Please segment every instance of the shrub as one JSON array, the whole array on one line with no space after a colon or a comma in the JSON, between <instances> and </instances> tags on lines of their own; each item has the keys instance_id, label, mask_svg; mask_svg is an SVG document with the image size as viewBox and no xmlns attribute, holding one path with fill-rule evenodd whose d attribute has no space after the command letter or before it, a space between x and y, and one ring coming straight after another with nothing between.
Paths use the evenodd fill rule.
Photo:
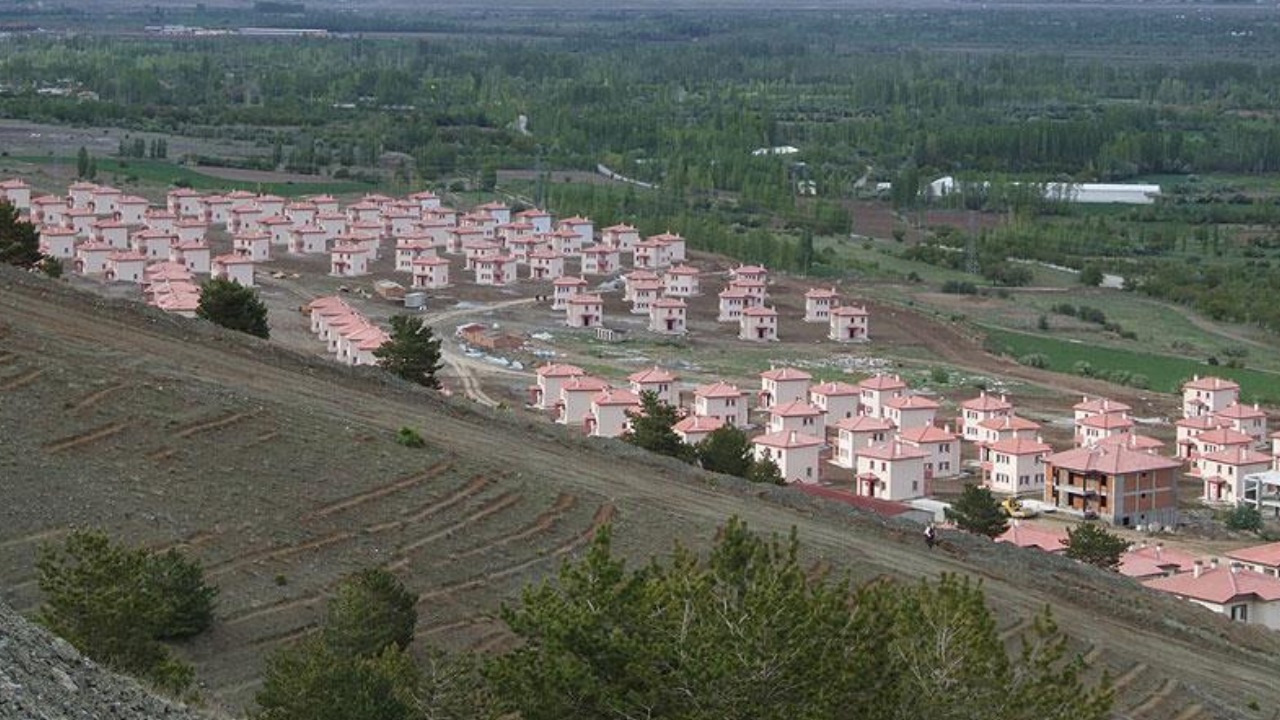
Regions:
<instances>
[{"instance_id":1,"label":"shrub","mask_svg":"<svg viewBox=\"0 0 1280 720\"><path fill-rule=\"evenodd\" d=\"M1077 311L1077 317L1087 322L1103 325L1108 321L1104 312L1098 309L1086 306L1080 306Z\"/></svg>"},{"instance_id":2,"label":"shrub","mask_svg":"<svg viewBox=\"0 0 1280 720\"><path fill-rule=\"evenodd\" d=\"M947 385L950 381L950 374L945 368L939 367L935 367L930 372L930 378L933 383L937 385Z\"/></svg>"},{"instance_id":3,"label":"shrub","mask_svg":"<svg viewBox=\"0 0 1280 720\"><path fill-rule=\"evenodd\" d=\"M1042 353L1031 353L1022 356L1017 359L1018 363L1025 366L1041 369L1049 367L1050 361L1049 357Z\"/></svg>"},{"instance_id":4,"label":"shrub","mask_svg":"<svg viewBox=\"0 0 1280 720\"><path fill-rule=\"evenodd\" d=\"M412 428L406 426L400 428L396 437L396 441L399 445L410 448L420 448L425 447L426 441L420 433Z\"/></svg>"},{"instance_id":5,"label":"shrub","mask_svg":"<svg viewBox=\"0 0 1280 720\"><path fill-rule=\"evenodd\" d=\"M269 330L266 307L252 288L242 286L234 281L215 277L203 283L199 302L196 313L198 317L208 320L225 328L235 330L263 338L269 338Z\"/></svg>"},{"instance_id":6,"label":"shrub","mask_svg":"<svg viewBox=\"0 0 1280 720\"><path fill-rule=\"evenodd\" d=\"M947 280L941 287L941 292L948 294L965 295L977 295L978 289L974 283L965 281Z\"/></svg>"},{"instance_id":7,"label":"shrub","mask_svg":"<svg viewBox=\"0 0 1280 720\"><path fill-rule=\"evenodd\" d=\"M1260 532L1263 528L1263 519L1259 510L1251 505L1240 504L1225 513L1223 520L1227 528L1235 531Z\"/></svg>"},{"instance_id":8,"label":"shrub","mask_svg":"<svg viewBox=\"0 0 1280 720\"><path fill-rule=\"evenodd\" d=\"M1082 360L1075 363L1073 367L1073 373L1084 377L1094 377L1096 374L1096 370L1092 364L1087 361Z\"/></svg>"},{"instance_id":9,"label":"shrub","mask_svg":"<svg viewBox=\"0 0 1280 720\"><path fill-rule=\"evenodd\" d=\"M1077 312L1075 306L1069 303L1060 303L1052 306L1050 310L1056 314L1058 314L1069 316L1076 316Z\"/></svg>"},{"instance_id":10,"label":"shrub","mask_svg":"<svg viewBox=\"0 0 1280 720\"><path fill-rule=\"evenodd\" d=\"M173 550L158 555L111 542L104 533L93 531L74 531L61 546L42 546L37 561L38 583L46 599L38 614L39 621L92 659L114 669L138 675L175 694L185 691L195 677L191 667L171 656L159 639L190 637L210 627L216 589L204 583L202 567Z\"/></svg>"}]
</instances>

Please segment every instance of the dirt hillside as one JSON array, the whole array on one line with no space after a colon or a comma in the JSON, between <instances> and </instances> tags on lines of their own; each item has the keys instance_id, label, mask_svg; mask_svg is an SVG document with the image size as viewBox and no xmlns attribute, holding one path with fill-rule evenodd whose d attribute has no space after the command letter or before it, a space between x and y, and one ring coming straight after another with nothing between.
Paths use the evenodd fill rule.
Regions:
<instances>
[{"instance_id":1,"label":"dirt hillside","mask_svg":"<svg viewBox=\"0 0 1280 720\"><path fill-rule=\"evenodd\" d=\"M782 488L749 487L641 453L614 441L592 441L545 424L442 399L371 370L353 371L200 323L81 293L42 279L0 269L0 487L0 598L28 613L39 604L32 563L36 548L76 525L91 525L156 548L182 544L203 561L222 592L215 630L178 651L192 659L211 704L236 713L249 704L258 686L262 657L281 644L314 632L328 591L345 572L375 564L387 564L420 596L420 642L490 652L511 645L493 611L585 546L600 523L614 521L619 549L638 560L670 549L673 539L702 546L729 514L738 514L759 530L783 532L796 525L813 565L866 580L884 576L914 579L952 571L980 578L1011 647L1033 613L1048 603L1080 653L1112 675L1118 688L1117 718L1262 718L1280 704L1280 634L1238 624L1063 559L947 533L942 551L925 552L916 527L898 526ZM401 426L417 427L430 441L426 450L403 449L392 441Z\"/></svg>"}]
</instances>

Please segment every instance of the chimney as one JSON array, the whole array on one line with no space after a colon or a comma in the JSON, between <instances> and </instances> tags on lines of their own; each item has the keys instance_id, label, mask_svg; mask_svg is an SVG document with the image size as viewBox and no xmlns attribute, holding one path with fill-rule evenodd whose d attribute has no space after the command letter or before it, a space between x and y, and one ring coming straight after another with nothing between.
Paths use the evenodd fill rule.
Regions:
<instances>
[{"instance_id":1,"label":"chimney","mask_svg":"<svg viewBox=\"0 0 1280 720\"><path fill-rule=\"evenodd\" d=\"M1193 578L1199 579L1203 572L1203 562L1199 560L1195 560L1193 567Z\"/></svg>"},{"instance_id":2,"label":"chimney","mask_svg":"<svg viewBox=\"0 0 1280 720\"><path fill-rule=\"evenodd\" d=\"M1217 557L1215 557L1210 559L1210 569L1218 569L1219 561Z\"/></svg>"},{"instance_id":3,"label":"chimney","mask_svg":"<svg viewBox=\"0 0 1280 720\"><path fill-rule=\"evenodd\" d=\"M1230 566L1231 571L1233 575L1237 575L1241 572L1242 564L1238 562L1232 562Z\"/></svg>"},{"instance_id":4,"label":"chimney","mask_svg":"<svg viewBox=\"0 0 1280 720\"><path fill-rule=\"evenodd\" d=\"M1142 539L1139 543L1138 548L1139 551L1145 550L1147 547L1147 541Z\"/></svg>"},{"instance_id":5,"label":"chimney","mask_svg":"<svg viewBox=\"0 0 1280 720\"><path fill-rule=\"evenodd\" d=\"M1156 560L1158 561L1162 559L1163 541L1157 541L1154 546Z\"/></svg>"},{"instance_id":6,"label":"chimney","mask_svg":"<svg viewBox=\"0 0 1280 720\"><path fill-rule=\"evenodd\" d=\"M797 434L795 430L791 430L789 434L788 443L793 445L796 441L796 434Z\"/></svg>"}]
</instances>

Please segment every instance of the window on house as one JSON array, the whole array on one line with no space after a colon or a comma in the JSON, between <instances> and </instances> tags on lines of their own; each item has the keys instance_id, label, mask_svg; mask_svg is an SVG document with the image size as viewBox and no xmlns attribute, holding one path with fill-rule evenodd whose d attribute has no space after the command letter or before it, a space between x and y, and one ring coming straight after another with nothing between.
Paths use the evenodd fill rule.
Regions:
<instances>
[{"instance_id":1,"label":"window on house","mask_svg":"<svg viewBox=\"0 0 1280 720\"><path fill-rule=\"evenodd\" d=\"M806 470L806 477L812 477L813 472L813 468L811 467L807 467Z\"/></svg>"},{"instance_id":2,"label":"window on house","mask_svg":"<svg viewBox=\"0 0 1280 720\"><path fill-rule=\"evenodd\" d=\"M1230 607L1230 618L1233 620L1243 622L1248 622L1248 608L1247 604L1238 604Z\"/></svg>"},{"instance_id":3,"label":"window on house","mask_svg":"<svg viewBox=\"0 0 1280 720\"><path fill-rule=\"evenodd\" d=\"M912 490L914 491L918 491L918 481L917 481L912 480Z\"/></svg>"}]
</instances>

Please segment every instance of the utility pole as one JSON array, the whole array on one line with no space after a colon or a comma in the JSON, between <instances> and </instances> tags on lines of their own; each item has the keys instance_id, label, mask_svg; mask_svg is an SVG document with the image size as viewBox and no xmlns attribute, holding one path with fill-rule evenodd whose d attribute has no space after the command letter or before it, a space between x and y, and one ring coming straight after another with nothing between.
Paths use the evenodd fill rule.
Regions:
<instances>
[{"instance_id":1,"label":"utility pole","mask_svg":"<svg viewBox=\"0 0 1280 720\"><path fill-rule=\"evenodd\" d=\"M968 236L965 249L965 272L969 274L976 275L980 273L980 266L976 247L977 235L976 211L970 209L968 219Z\"/></svg>"}]
</instances>

